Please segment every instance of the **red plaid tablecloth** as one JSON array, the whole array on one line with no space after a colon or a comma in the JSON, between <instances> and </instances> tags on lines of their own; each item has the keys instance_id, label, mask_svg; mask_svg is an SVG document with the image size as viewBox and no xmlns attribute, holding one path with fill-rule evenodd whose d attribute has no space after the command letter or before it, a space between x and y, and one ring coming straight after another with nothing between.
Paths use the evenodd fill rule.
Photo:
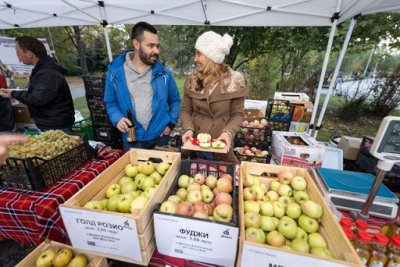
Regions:
<instances>
[{"instance_id":1,"label":"red plaid tablecloth","mask_svg":"<svg viewBox=\"0 0 400 267\"><path fill-rule=\"evenodd\" d=\"M83 164L60 180L49 186L40 192L4 187L0 186L0 240L11 239L23 244L38 245L45 239L50 239L64 243L68 243L68 237L58 208L59 204L63 203L119 158L124 153L120 150L114 150L109 158L102 160L93 159Z\"/></svg>"}]
</instances>

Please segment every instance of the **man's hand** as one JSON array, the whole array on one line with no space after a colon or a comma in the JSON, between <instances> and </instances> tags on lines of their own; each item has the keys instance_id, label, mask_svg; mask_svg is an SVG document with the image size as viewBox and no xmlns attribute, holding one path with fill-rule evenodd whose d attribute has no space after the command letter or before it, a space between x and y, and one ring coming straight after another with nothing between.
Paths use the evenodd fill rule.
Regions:
<instances>
[{"instance_id":1,"label":"man's hand","mask_svg":"<svg viewBox=\"0 0 400 267\"><path fill-rule=\"evenodd\" d=\"M231 148L232 142L231 136L226 132L225 131L221 133L221 134L217 139L225 142L226 143L226 147L229 149Z\"/></svg>"},{"instance_id":2,"label":"man's hand","mask_svg":"<svg viewBox=\"0 0 400 267\"><path fill-rule=\"evenodd\" d=\"M193 139L193 132L192 130L188 130L183 134L182 139L183 144L184 144L188 141L192 141Z\"/></svg>"},{"instance_id":3,"label":"man's hand","mask_svg":"<svg viewBox=\"0 0 400 267\"><path fill-rule=\"evenodd\" d=\"M27 142L30 138L29 136L17 134L2 134L4 135L0 135L0 164L5 160L7 159L8 155L8 146L12 144L22 144Z\"/></svg>"},{"instance_id":4,"label":"man's hand","mask_svg":"<svg viewBox=\"0 0 400 267\"><path fill-rule=\"evenodd\" d=\"M0 96L8 98L12 97L11 96L11 90L3 88L0 88Z\"/></svg>"},{"instance_id":5,"label":"man's hand","mask_svg":"<svg viewBox=\"0 0 400 267\"><path fill-rule=\"evenodd\" d=\"M124 117L122 118L121 118L118 122L116 126L119 131L124 133L128 131L128 128L132 126L132 124L129 119L128 119Z\"/></svg>"}]
</instances>

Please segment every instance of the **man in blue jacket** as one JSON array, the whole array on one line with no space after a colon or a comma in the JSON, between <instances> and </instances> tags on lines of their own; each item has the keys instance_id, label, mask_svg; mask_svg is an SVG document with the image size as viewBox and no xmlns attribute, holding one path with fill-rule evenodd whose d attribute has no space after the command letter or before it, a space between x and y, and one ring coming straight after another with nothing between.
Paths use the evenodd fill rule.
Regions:
<instances>
[{"instance_id":1,"label":"man in blue jacket","mask_svg":"<svg viewBox=\"0 0 400 267\"><path fill-rule=\"evenodd\" d=\"M132 28L132 40L134 51L125 52L116 57L108 67L104 100L106 104L108 115L113 125L117 127L119 131L123 133L123 142L125 152L131 148L140 148L151 149L157 146L167 145L169 140L169 135L176 124L178 120L180 109L180 97L178 89L170 71L163 67L158 60L160 48L159 38L156 29L151 25L145 22L139 22ZM136 142L127 142L127 132L132 123L127 117L130 110L136 133Z\"/></svg>"}]
</instances>

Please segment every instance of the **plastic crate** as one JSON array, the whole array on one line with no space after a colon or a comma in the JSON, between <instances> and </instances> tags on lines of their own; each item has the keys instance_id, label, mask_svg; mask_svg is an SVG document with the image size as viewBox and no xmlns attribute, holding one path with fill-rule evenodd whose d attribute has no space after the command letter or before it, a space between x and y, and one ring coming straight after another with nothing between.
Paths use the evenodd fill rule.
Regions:
<instances>
[{"instance_id":1,"label":"plastic crate","mask_svg":"<svg viewBox=\"0 0 400 267\"><path fill-rule=\"evenodd\" d=\"M87 139L74 148L57 156L50 160L45 160L38 157L26 158L17 158L9 157L6 161L0 168L0 180L4 186L39 191L55 182L63 177L91 158L92 152L88 144Z\"/></svg>"},{"instance_id":2,"label":"plastic crate","mask_svg":"<svg viewBox=\"0 0 400 267\"><path fill-rule=\"evenodd\" d=\"M268 100L268 104L266 110L266 119L270 122L277 122L290 123L292 119L295 106L291 104L290 103L289 101L281 100Z\"/></svg>"},{"instance_id":3,"label":"plastic crate","mask_svg":"<svg viewBox=\"0 0 400 267\"><path fill-rule=\"evenodd\" d=\"M364 136L361 142L360 147L360 151L362 151L368 153L369 153L369 151L374 141L374 137Z\"/></svg>"},{"instance_id":4,"label":"plastic crate","mask_svg":"<svg viewBox=\"0 0 400 267\"><path fill-rule=\"evenodd\" d=\"M89 140L93 140L94 138L94 137L91 118L86 118L82 120L74 123L72 130L75 133L82 134L86 135Z\"/></svg>"},{"instance_id":5,"label":"plastic crate","mask_svg":"<svg viewBox=\"0 0 400 267\"><path fill-rule=\"evenodd\" d=\"M86 98L88 107L90 111L106 111L106 107L103 96L91 95L87 95Z\"/></svg>"},{"instance_id":6,"label":"plastic crate","mask_svg":"<svg viewBox=\"0 0 400 267\"><path fill-rule=\"evenodd\" d=\"M107 142L112 143L116 142L116 141L121 139L121 134L115 127L109 126L101 126L93 125L94 139L97 141Z\"/></svg>"},{"instance_id":7,"label":"plastic crate","mask_svg":"<svg viewBox=\"0 0 400 267\"><path fill-rule=\"evenodd\" d=\"M84 83L85 91L86 95L89 96L94 96L92 95L100 96L104 96L105 81L105 77L84 76L83 76L82 78Z\"/></svg>"},{"instance_id":8,"label":"plastic crate","mask_svg":"<svg viewBox=\"0 0 400 267\"><path fill-rule=\"evenodd\" d=\"M239 162L246 161L252 162L265 163L269 164L271 160L271 154L269 153L265 156L255 156L242 154L238 153L240 152L234 151L235 156L238 160Z\"/></svg>"},{"instance_id":9,"label":"plastic crate","mask_svg":"<svg viewBox=\"0 0 400 267\"><path fill-rule=\"evenodd\" d=\"M245 144L250 143L261 143L259 144L266 143L268 147L271 144L267 142L270 141L269 135L270 137L271 135L271 131L269 127L260 128L248 127L241 127L238 133L236 134L235 139Z\"/></svg>"},{"instance_id":10,"label":"plastic crate","mask_svg":"<svg viewBox=\"0 0 400 267\"><path fill-rule=\"evenodd\" d=\"M99 126L104 126L113 127L108 117L108 115L106 111L96 110L91 110L90 112L92 120L92 125Z\"/></svg>"}]
</instances>

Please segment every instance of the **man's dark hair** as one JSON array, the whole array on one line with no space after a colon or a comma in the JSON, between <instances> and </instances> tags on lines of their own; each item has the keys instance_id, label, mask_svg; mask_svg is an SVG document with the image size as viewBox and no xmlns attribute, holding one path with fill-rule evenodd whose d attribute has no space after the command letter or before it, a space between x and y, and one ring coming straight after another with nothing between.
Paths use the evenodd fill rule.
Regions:
<instances>
[{"instance_id":1,"label":"man's dark hair","mask_svg":"<svg viewBox=\"0 0 400 267\"><path fill-rule=\"evenodd\" d=\"M35 37L27 36L21 36L23 37L18 37L17 36L16 41L21 49L25 52L30 51L39 59L47 55L47 51L43 43L36 38Z\"/></svg>"},{"instance_id":2,"label":"man's dark hair","mask_svg":"<svg viewBox=\"0 0 400 267\"><path fill-rule=\"evenodd\" d=\"M139 41L139 42L143 40L143 32L146 31L150 32L154 34L157 34L157 31L155 27L150 24L146 22L139 22L135 24L136 25L132 28L131 39L133 40L135 39Z\"/></svg>"}]
</instances>

